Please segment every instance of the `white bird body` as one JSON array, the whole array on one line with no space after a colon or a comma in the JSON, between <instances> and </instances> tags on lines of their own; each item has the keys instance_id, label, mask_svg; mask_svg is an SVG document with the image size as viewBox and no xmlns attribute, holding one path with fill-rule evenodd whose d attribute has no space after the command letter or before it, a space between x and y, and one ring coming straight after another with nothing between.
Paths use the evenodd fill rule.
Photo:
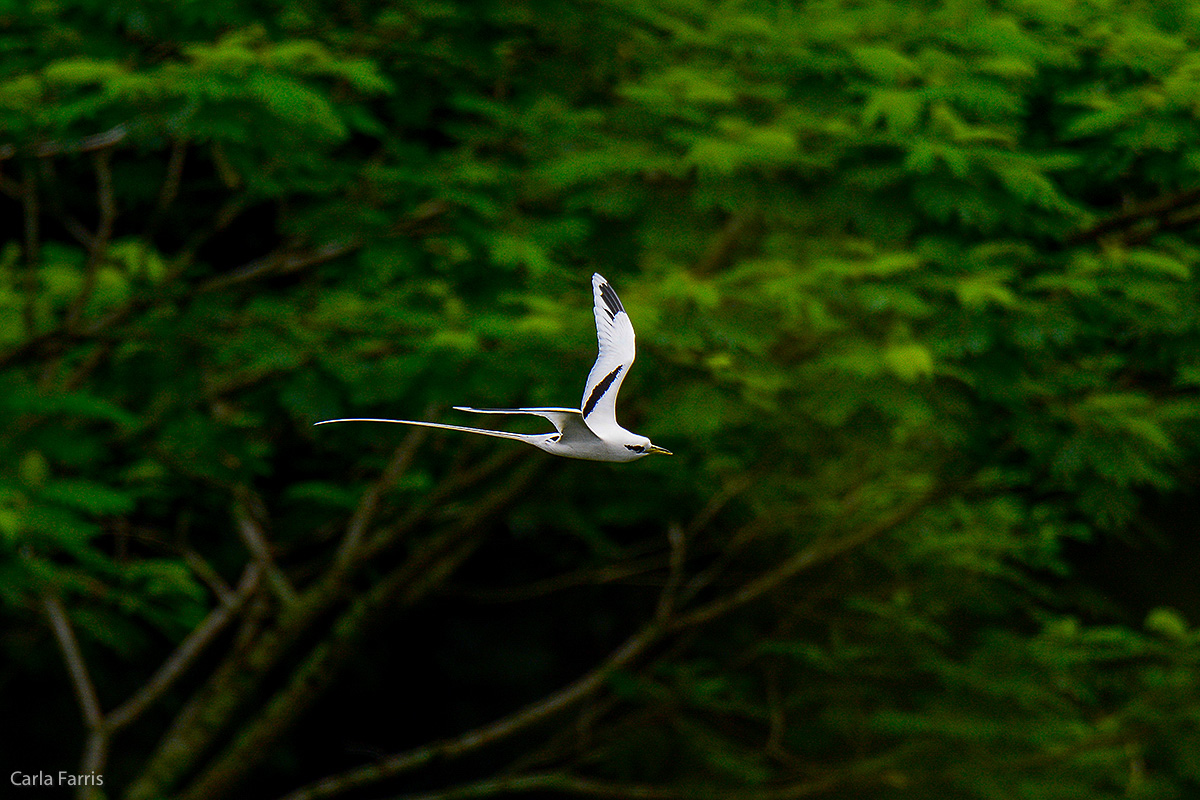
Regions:
<instances>
[{"instance_id":1,"label":"white bird body","mask_svg":"<svg viewBox=\"0 0 1200 800\"><path fill-rule=\"evenodd\" d=\"M624 429L616 421L616 398L623 380L635 358L635 334L630 320L614 290L602 276L593 273L592 280L599 355L588 376L580 408L541 408L485 409L455 406L456 410L474 413L535 415L547 419L556 429L555 433L526 434L420 421L366 418L351 418L320 421L317 425L340 422L384 422L466 432L521 441L554 455L595 461L624 462L636 460L652 453L672 454L667 450L652 444L649 439Z\"/></svg>"}]
</instances>

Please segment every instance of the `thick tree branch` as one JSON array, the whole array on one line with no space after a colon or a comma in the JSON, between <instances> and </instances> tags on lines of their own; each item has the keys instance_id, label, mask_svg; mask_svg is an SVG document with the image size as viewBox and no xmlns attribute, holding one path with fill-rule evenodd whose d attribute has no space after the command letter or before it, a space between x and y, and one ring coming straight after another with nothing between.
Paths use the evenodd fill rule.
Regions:
<instances>
[{"instance_id":1,"label":"thick tree branch","mask_svg":"<svg viewBox=\"0 0 1200 800\"><path fill-rule=\"evenodd\" d=\"M300 637L310 629L339 597L343 588L340 584L322 583L304 594L296 606L280 614L272 624L257 632L244 648L237 648L227 656L201 688L197 690L175 718L140 774L132 781L125 794L126 800L147 800L164 796L180 775L189 771L204 756L231 719L245 704L257 689L265 676Z\"/></svg>"},{"instance_id":2,"label":"thick tree branch","mask_svg":"<svg viewBox=\"0 0 1200 800\"><path fill-rule=\"evenodd\" d=\"M358 640L381 614L412 606L429 595L475 551L486 532L482 527L484 522L513 501L530 483L544 461L528 459L504 484L481 500L464 519L457 522L354 602L333 625L330 632L309 654L293 672L287 686L273 697L261 713L243 728L239 736L180 796L181 800L205 800L222 797L232 792L248 772L268 753L270 748L317 699L352 653Z\"/></svg>"},{"instance_id":3,"label":"thick tree branch","mask_svg":"<svg viewBox=\"0 0 1200 800\"><path fill-rule=\"evenodd\" d=\"M670 568L670 556L664 557L657 544L652 554L639 555L646 552L646 547L628 553L624 561L597 567L591 567L550 577L523 585L492 590L468 590L460 592L465 596L485 602L510 602L526 600L574 587L610 583L662 569L665 561ZM732 481L712 497L709 501L679 532L686 541L692 539L709 524L725 506L754 483L754 478L746 477Z\"/></svg>"},{"instance_id":4,"label":"thick tree branch","mask_svg":"<svg viewBox=\"0 0 1200 800\"><path fill-rule=\"evenodd\" d=\"M141 773L132 783L125 794L126 800L149 800L165 794L186 774L194 770L235 715L248 704L266 676L304 635L308 633L344 600L348 593L347 581L354 573L331 568L300 595L295 606L286 609L242 648L235 649L188 702L175 719ZM419 525L436 506L427 506L412 513L371 540L360 557L360 563L377 554L397 537ZM503 456L442 483L457 490L468 488L512 461L512 448ZM424 549L422 559L409 559L410 575L419 576L429 565L428 557L439 553Z\"/></svg>"},{"instance_id":5,"label":"thick tree branch","mask_svg":"<svg viewBox=\"0 0 1200 800\"><path fill-rule=\"evenodd\" d=\"M237 593L228 601L222 598L218 607L186 638L155 675L128 701L106 717L100 714L98 700L96 706L98 719L94 725L90 723L79 773L87 775L102 772L107 759L111 737L118 730L136 719L155 701L161 697L170 686L197 657L203 649L229 621L258 585L258 569L253 565L245 571ZM77 791L77 800L88 800L98 794L96 787L84 783ZM70 634L70 628L66 625L65 630ZM65 625L65 613L62 618Z\"/></svg>"},{"instance_id":6,"label":"thick tree branch","mask_svg":"<svg viewBox=\"0 0 1200 800\"><path fill-rule=\"evenodd\" d=\"M503 740L571 707L601 690L612 672L626 666L667 635L700 625L732 611L762 596L801 572L856 548L912 518L941 494L936 491L921 496L879 523L833 541L815 543L735 592L685 613L672 614L672 602L660 597L655 618L588 674L553 694L502 719L454 738L421 747L323 780L289 794L282 800L312 800L339 795L360 787L373 784L418 768L433 761L455 758ZM684 552L682 536L672 544L673 570L682 570ZM794 788L760 796L765 800L804 796L809 789ZM556 788L573 793L585 793L581 787L601 785L588 782L572 784L580 790L575 792L564 786L531 788ZM677 591L680 579L669 577L663 595ZM654 796L658 795L613 794L622 797ZM657 788L653 791L676 791Z\"/></svg>"}]
</instances>

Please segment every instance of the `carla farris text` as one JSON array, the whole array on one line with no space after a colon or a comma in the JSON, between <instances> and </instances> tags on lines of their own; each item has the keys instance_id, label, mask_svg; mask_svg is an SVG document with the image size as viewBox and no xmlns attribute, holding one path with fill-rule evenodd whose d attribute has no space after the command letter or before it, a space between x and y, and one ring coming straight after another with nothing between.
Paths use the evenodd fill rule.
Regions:
<instances>
[{"instance_id":1,"label":"carla farris text","mask_svg":"<svg viewBox=\"0 0 1200 800\"><path fill-rule=\"evenodd\" d=\"M104 776L96 773L81 774L73 774L66 771L60 771L56 774L46 772L26 773L19 771L13 771L10 776L11 785L29 787L38 786L42 787L51 786L104 786Z\"/></svg>"}]
</instances>

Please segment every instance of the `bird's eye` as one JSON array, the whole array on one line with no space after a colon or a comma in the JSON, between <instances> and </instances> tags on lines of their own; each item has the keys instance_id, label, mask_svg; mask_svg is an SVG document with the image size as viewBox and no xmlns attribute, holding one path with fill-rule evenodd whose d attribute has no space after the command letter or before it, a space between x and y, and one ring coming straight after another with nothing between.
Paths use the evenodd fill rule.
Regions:
<instances>
[{"instance_id":1,"label":"bird's eye","mask_svg":"<svg viewBox=\"0 0 1200 800\"><path fill-rule=\"evenodd\" d=\"M630 450L639 453L644 452L644 447L640 445L632 445L626 444L625 447Z\"/></svg>"}]
</instances>

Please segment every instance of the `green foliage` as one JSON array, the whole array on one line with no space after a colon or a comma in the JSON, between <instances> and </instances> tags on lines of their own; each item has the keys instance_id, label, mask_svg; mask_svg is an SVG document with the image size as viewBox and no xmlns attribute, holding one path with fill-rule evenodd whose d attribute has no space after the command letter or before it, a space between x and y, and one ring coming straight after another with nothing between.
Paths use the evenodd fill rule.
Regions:
<instances>
[{"instance_id":1,"label":"green foliage","mask_svg":"<svg viewBox=\"0 0 1200 800\"><path fill-rule=\"evenodd\" d=\"M244 0L168 6L74 0L0 7L0 189L7 214L0 251L0 591L7 691L35 676L66 697L52 600L65 607L106 712L120 705L207 614L229 610L235 630L205 641L218 668L169 687L161 709L185 709L158 749L147 736L114 740L110 796L207 798L296 787L346 765L328 707L300 716L323 690L360 707L354 725L420 697L438 697L438 714L407 716L381 740L419 742L471 729L569 683L582 669L560 631L582 632L591 664L656 613L655 644L604 676L579 715L464 769L462 776L550 769L545 787L621 796L802 796L1005 798L1187 797L1200 790L1200 607L1126 611L1078 573L1086 542L1169 540L1161 508L1186 516L1199 451L1200 18L1187 2L784 2L677 0L265 4ZM679 455L622 467L545 460L512 444L438 434L388 467L407 430L310 424L340 416L460 419L445 407L571 405L595 353L586 280L595 270L614 282L638 329L639 357L621 400L622 420ZM388 641L366 623L401 625L406 671L393 678ZM57 719L32 724L25 755L62 739ZM683 531L684 549L668 553L667 530ZM463 598L520 599L496 609ZM380 687L365 708L355 685Z\"/></svg>"}]
</instances>

